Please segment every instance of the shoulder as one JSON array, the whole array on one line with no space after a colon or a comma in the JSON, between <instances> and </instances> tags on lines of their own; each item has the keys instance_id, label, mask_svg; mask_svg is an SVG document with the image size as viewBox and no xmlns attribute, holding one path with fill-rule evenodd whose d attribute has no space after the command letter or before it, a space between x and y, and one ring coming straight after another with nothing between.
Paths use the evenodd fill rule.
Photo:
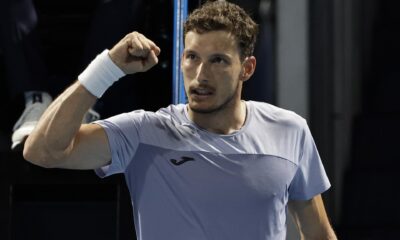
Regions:
<instances>
[{"instance_id":1,"label":"shoulder","mask_svg":"<svg viewBox=\"0 0 400 240\"><path fill-rule=\"evenodd\" d=\"M303 129L307 126L307 122L303 117L292 111L281 108L265 102L250 101L248 102L252 108L252 117L257 121L261 123L267 123L278 127L299 129Z\"/></svg>"},{"instance_id":2,"label":"shoulder","mask_svg":"<svg viewBox=\"0 0 400 240\"><path fill-rule=\"evenodd\" d=\"M267 103L251 101L248 101L248 124L245 131L246 143L251 143L246 145L251 148L251 152L255 152L265 154L277 156L283 159L286 159L297 165L302 145L307 127L306 120L294 112Z\"/></svg>"},{"instance_id":3,"label":"shoulder","mask_svg":"<svg viewBox=\"0 0 400 240\"><path fill-rule=\"evenodd\" d=\"M167 126L169 127L173 127L182 123L185 122L185 112L183 103L178 105L171 105L165 108L161 108L155 112L151 111L140 110L136 110L128 113L124 113L113 117L107 120L116 123L120 125L130 126L134 125L139 132L151 130L155 127L162 129Z\"/></svg>"},{"instance_id":4,"label":"shoulder","mask_svg":"<svg viewBox=\"0 0 400 240\"><path fill-rule=\"evenodd\" d=\"M178 121L183 120L181 119L185 117L185 106L187 105L182 104L178 104L176 105L172 104L167 107L159 109L156 113L155 111L155 117L162 118L173 119Z\"/></svg>"},{"instance_id":5,"label":"shoulder","mask_svg":"<svg viewBox=\"0 0 400 240\"><path fill-rule=\"evenodd\" d=\"M118 138L122 137L125 139L130 139L134 138L138 141L155 145L165 144L166 142L170 142L171 136L175 136L179 134L170 134L175 133L182 128L181 126L184 121L185 112L184 111L184 105L171 105L165 108L162 108L155 112L150 111L138 110L117 115L104 120L102 120L95 122L104 127L108 135L112 135Z\"/></svg>"},{"instance_id":6,"label":"shoulder","mask_svg":"<svg viewBox=\"0 0 400 240\"><path fill-rule=\"evenodd\" d=\"M164 121L173 120L177 121L181 119L184 115L184 104L178 105L171 105L167 107L159 109L155 112L142 110L142 109L116 115L111 117L104 120L100 120L99 122L108 122L118 124L134 124L138 125L147 124L151 124L160 121Z\"/></svg>"}]
</instances>

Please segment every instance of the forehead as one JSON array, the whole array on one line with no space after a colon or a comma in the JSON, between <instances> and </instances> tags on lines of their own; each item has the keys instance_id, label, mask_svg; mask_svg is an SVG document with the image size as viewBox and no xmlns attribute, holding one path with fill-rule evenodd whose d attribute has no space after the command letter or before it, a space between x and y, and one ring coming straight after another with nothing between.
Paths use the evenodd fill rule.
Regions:
<instances>
[{"instance_id":1,"label":"forehead","mask_svg":"<svg viewBox=\"0 0 400 240\"><path fill-rule=\"evenodd\" d=\"M226 31L220 30L222 31L212 31L203 33L199 33L192 31L188 32L185 37L185 51L208 52L224 52L232 54L239 54L239 49L236 38L233 34Z\"/></svg>"}]
</instances>

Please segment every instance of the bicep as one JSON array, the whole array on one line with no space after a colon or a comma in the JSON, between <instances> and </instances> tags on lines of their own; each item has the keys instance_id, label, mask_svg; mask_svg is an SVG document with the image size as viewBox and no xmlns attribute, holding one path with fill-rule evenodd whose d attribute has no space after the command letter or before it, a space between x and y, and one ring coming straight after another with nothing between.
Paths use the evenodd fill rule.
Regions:
<instances>
[{"instance_id":1,"label":"bicep","mask_svg":"<svg viewBox=\"0 0 400 240\"><path fill-rule=\"evenodd\" d=\"M329 221L323 202L321 195L315 195L312 199L304 201L295 201L293 200L289 202L289 209L302 234L305 236L310 236L309 239L334 239L334 234L329 222Z\"/></svg>"},{"instance_id":2,"label":"bicep","mask_svg":"<svg viewBox=\"0 0 400 240\"><path fill-rule=\"evenodd\" d=\"M80 128L70 147L67 159L63 161L62 165L56 167L71 169L95 169L106 165L110 163L111 159L111 153L107 135L103 127L97 124L83 124Z\"/></svg>"}]
</instances>

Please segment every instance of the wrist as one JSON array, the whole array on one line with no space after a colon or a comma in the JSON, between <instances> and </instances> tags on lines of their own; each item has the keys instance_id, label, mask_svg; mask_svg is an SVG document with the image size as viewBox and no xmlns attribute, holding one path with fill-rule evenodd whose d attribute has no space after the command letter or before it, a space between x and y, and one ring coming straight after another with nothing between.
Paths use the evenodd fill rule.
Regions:
<instances>
[{"instance_id":1,"label":"wrist","mask_svg":"<svg viewBox=\"0 0 400 240\"><path fill-rule=\"evenodd\" d=\"M91 93L99 99L104 93L114 82L118 81L122 77L126 75L112 60L109 55L109 50L106 49L94 59L82 73L78 77L78 81Z\"/></svg>"}]
</instances>

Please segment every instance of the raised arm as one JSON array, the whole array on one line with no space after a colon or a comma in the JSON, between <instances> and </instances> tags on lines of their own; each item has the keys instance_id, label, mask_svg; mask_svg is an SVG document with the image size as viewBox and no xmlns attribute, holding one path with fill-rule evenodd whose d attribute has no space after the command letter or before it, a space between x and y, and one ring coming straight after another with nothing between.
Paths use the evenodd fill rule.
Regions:
<instances>
[{"instance_id":1,"label":"raised arm","mask_svg":"<svg viewBox=\"0 0 400 240\"><path fill-rule=\"evenodd\" d=\"M321 195L318 195L307 201L289 201L289 210L293 217L295 222L300 230L301 240L338 240L329 222L325 209Z\"/></svg>"},{"instance_id":2,"label":"raised arm","mask_svg":"<svg viewBox=\"0 0 400 240\"><path fill-rule=\"evenodd\" d=\"M67 168L72 169L94 169L105 165L110 162L111 156L107 138L104 130L100 125L94 124L81 124L83 117L88 110L116 79L112 79L113 76L112 71L120 71L122 75L146 71L157 64L160 50L155 44L140 33L134 32L127 35L108 52L104 52L97 57L79 77L79 80L64 91L48 108L42 116L34 130L29 136L25 143L24 150L24 158L29 161L37 165L45 167Z\"/></svg>"}]
</instances>

